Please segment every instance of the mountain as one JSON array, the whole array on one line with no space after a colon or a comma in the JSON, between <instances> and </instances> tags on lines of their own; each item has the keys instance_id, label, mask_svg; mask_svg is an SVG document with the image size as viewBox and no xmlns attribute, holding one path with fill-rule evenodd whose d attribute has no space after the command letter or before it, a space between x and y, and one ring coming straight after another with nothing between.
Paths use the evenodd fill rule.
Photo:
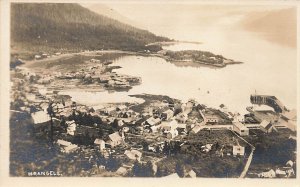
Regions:
<instances>
[{"instance_id":1,"label":"mountain","mask_svg":"<svg viewBox=\"0 0 300 187\"><path fill-rule=\"evenodd\" d=\"M104 4L100 4L98 3L96 4L87 3L83 4L79 4L82 6L96 13L110 18L121 22L135 27L138 28L145 29L145 26L132 20L121 14L119 12L112 8Z\"/></svg>"},{"instance_id":2,"label":"mountain","mask_svg":"<svg viewBox=\"0 0 300 187\"><path fill-rule=\"evenodd\" d=\"M25 48L28 50L56 49L76 51L86 49L92 50L101 49L113 49L130 50L135 51L145 49L145 45L149 43L161 41L169 41L168 38L157 36L145 30L139 29L91 11L77 4L63 3L11 3L11 41L12 47Z\"/></svg>"},{"instance_id":3,"label":"mountain","mask_svg":"<svg viewBox=\"0 0 300 187\"><path fill-rule=\"evenodd\" d=\"M287 8L285 9L265 11L261 11L253 12L249 14L240 22L240 26L244 29L258 34L263 37L269 41L277 43L283 45L295 48L297 43L297 8Z\"/></svg>"}]
</instances>

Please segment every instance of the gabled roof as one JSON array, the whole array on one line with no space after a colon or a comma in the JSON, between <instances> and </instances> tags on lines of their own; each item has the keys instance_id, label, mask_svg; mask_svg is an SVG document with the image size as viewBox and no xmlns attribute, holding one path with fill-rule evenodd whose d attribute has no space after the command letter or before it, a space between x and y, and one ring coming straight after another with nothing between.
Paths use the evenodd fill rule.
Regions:
<instances>
[{"instance_id":1,"label":"gabled roof","mask_svg":"<svg viewBox=\"0 0 300 187\"><path fill-rule=\"evenodd\" d=\"M167 110L162 113L167 113L171 114L175 113L170 109Z\"/></svg>"},{"instance_id":2,"label":"gabled roof","mask_svg":"<svg viewBox=\"0 0 300 187\"><path fill-rule=\"evenodd\" d=\"M122 110L126 109L128 107L125 105L119 105L117 108L117 109Z\"/></svg>"},{"instance_id":3,"label":"gabled roof","mask_svg":"<svg viewBox=\"0 0 300 187\"><path fill-rule=\"evenodd\" d=\"M64 152L68 153L76 149L77 148L79 147L75 144L71 144L71 142L68 142L63 140L59 140L56 142L60 145L65 146L63 148Z\"/></svg>"},{"instance_id":4,"label":"gabled roof","mask_svg":"<svg viewBox=\"0 0 300 187\"><path fill-rule=\"evenodd\" d=\"M59 139L58 141L57 139L57 143L60 145L65 146L70 146L71 144L72 143L64 140Z\"/></svg>"},{"instance_id":5,"label":"gabled roof","mask_svg":"<svg viewBox=\"0 0 300 187\"><path fill-rule=\"evenodd\" d=\"M37 111L39 112L32 113L31 116L32 117L35 124L38 124L48 122L51 120L48 114L44 111Z\"/></svg>"},{"instance_id":6,"label":"gabled roof","mask_svg":"<svg viewBox=\"0 0 300 187\"><path fill-rule=\"evenodd\" d=\"M201 129L202 128L198 125L197 125L191 130L195 133L196 133L200 131Z\"/></svg>"},{"instance_id":7,"label":"gabled roof","mask_svg":"<svg viewBox=\"0 0 300 187\"><path fill-rule=\"evenodd\" d=\"M133 150L129 151L131 150L126 150L124 153L129 159L136 160L136 159L139 160L141 159L142 153L140 151L136 150Z\"/></svg>"},{"instance_id":8,"label":"gabled roof","mask_svg":"<svg viewBox=\"0 0 300 187\"><path fill-rule=\"evenodd\" d=\"M120 136L118 132L116 132L111 134L110 133L109 137L113 142L120 141L122 141L122 137Z\"/></svg>"},{"instance_id":9,"label":"gabled roof","mask_svg":"<svg viewBox=\"0 0 300 187\"><path fill-rule=\"evenodd\" d=\"M264 120L260 123L260 126L264 127L262 128L267 128L270 123L270 121Z\"/></svg>"},{"instance_id":10,"label":"gabled roof","mask_svg":"<svg viewBox=\"0 0 300 187\"><path fill-rule=\"evenodd\" d=\"M233 124L240 129L243 130L243 129L246 130L248 129L245 125L238 121L234 121Z\"/></svg>"},{"instance_id":11,"label":"gabled roof","mask_svg":"<svg viewBox=\"0 0 300 187\"><path fill-rule=\"evenodd\" d=\"M272 169L266 172L263 172L258 175L260 175L265 178L272 178L276 176L276 174L274 170Z\"/></svg>"},{"instance_id":12,"label":"gabled roof","mask_svg":"<svg viewBox=\"0 0 300 187\"><path fill-rule=\"evenodd\" d=\"M116 172L120 174L126 174L127 170L125 167L120 167Z\"/></svg>"},{"instance_id":13,"label":"gabled roof","mask_svg":"<svg viewBox=\"0 0 300 187\"><path fill-rule=\"evenodd\" d=\"M276 175L284 175L285 177L286 173L286 172L282 170L280 170L279 168L275 170Z\"/></svg>"},{"instance_id":14,"label":"gabled roof","mask_svg":"<svg viewBox=\"0 0 300 187\"><path fill-rule=\"evenodd\" d=\"M158 118L151 117L145 121L150 125L154 125L160 122L161 120Z\"/></svg>"},{"instance_id":15,"label":"gabled roof","mask_svg":"<svg viewBox=\"0 0 300 187\"><path fill-rule=\"evenodd\" d=\"M287 161L286 165L290 165L288 166L292 167L294 163L292 162L294 161L290 160L288 161Z\"/></svg>"},{"instance_id":16,"label":"gabled roof","mask_svg":"<svg viewBox=\"0 0 300 187\"><path fill-rule=\"evenodd\" d=\"M105 141L101 139L97 139L99 138L95 139L94 144L98 144L99 145L103 143L105 143Z\"/></svg>"},{"instance_id":17,"label":"gabled roof","mask_svg":"<svg viewBox=\"0 0 300 187\"><path fill-rule=\"evenodd\" d=\"M243 150L245 147L238 145L233 145L233 149L239 149Z\"/></svg>"},{"instance_id":18,"label":"gabled roof","mask_svg":"<svg viewBox=\"0 0 300 187\"><path fill-rule=\"evenodd\" d=\"M184 123L178 123L177 126L177 128L184 128L185 129L186 128L186 124Z\"/></svg>"}]
</instances>

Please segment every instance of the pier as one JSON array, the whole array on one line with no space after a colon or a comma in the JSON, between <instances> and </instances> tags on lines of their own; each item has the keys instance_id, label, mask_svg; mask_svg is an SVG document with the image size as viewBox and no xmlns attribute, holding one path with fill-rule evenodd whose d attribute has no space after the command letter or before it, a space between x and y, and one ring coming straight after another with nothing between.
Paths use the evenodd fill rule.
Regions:
<instances>
[{"instance_id":1,"label":"pier","mask_svg":"<svg viewBox=\"0 0 300 187\"><path fill-rule=\"evenodd\" d=\"M264 95L251 95L250 98L251 103L253 104L262 105L266 105L272 107L275 111L275 112L279 113L283 113L287 111L288 111L286 107L274 96Z\"/></svg>"}]
</instances>

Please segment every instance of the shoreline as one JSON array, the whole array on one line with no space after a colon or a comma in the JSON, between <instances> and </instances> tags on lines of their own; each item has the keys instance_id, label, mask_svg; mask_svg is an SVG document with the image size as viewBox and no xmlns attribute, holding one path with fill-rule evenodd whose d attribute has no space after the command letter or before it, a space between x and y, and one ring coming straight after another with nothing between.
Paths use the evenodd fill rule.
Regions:
<instances>
[{"instance_id":1,"label":"shoreline","mask_svg":"<svg viewBox=\"0 0 300 187\"><path fill-rule=\"evenodd\" d=\"M76 55L93 56L100 56L104 54L113 54L113 53L117 54L132 55L148 57L156 57L161 58L167 61L168 62L175 64L181 63L180 65L184 66L186 64L190 66L194 66L203 65L208 66L214 68L223 68L227 66L227 65L242 64L243 62L231 60L232 59L225 59L230 61L229 62L220 64L214 64L201 61L192 61L194 60L189 61L172 59L169 57L159 53L160 52L154 53L134 52L133 51L113 50L103 50L99 51L94 51L71 53L65 53L58 56L54 56L47 58L36 60L37 59L29 60L24 60L24 64L22 64L26 67L30 66L31 64L43 62L50 62L67 58L70 58Z\"/></svg>"},{"instance_id":2,"label":"shoreline","mask_svg":"<svg viewBox=\"0 0 300 187\"><path fill-rule=\"evenodd\" d=\"M147 44L146 46L154 45L167 46L176 44L180 43L187 44L202 44L203 42L190 41L186 41L174 40L176 41L172 41L156 42Z\"/></svg>"}]
</instances>

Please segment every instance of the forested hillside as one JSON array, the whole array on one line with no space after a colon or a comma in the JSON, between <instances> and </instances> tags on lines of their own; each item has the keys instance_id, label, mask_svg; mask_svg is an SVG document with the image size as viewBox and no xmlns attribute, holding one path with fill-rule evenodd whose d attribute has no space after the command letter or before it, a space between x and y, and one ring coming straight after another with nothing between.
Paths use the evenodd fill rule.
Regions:
<instances>
[{"instance_id":1,"label":"forested hillside","mask_svg":"<svg viewBox=\"0 0 300 187\"><path fill-rule=\"evenodd\" d=\"M36 48L42 48L72 50L80 50L87 49L91 50L100 49L117 49L138 51L145 48L145 44L160 41L167 41L170 39L157 36L145 30L138 29L101 15L95 13L77 4L63 3L11 3L11 36L12 46L36 50Z\"/></svg>"}]
</instances>

